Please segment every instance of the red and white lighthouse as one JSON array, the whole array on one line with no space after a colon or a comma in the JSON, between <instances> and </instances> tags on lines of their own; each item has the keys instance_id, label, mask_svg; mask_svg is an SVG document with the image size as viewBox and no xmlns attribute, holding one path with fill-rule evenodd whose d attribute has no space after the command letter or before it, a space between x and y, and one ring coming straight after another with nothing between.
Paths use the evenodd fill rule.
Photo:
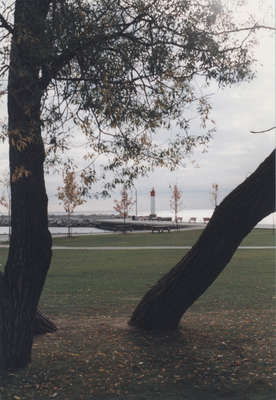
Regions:
<instances>
[{"instance_id":1,"label":"red and white lighthouse","mask_svg":"<svg viewBox=\"0 0 276 400\"><path fill-rule=\"evenodd\" d=\"M155 191L153 187L150 193L150 217L156 217L156 212L155 195Z\"/></svg>"}]
</instances>

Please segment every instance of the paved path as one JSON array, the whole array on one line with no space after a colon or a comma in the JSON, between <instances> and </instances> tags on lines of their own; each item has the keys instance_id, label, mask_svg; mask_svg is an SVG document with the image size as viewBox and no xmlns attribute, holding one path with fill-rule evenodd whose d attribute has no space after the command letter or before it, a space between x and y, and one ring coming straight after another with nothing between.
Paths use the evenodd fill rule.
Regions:
<instances>
[{"instance_id":1,"label":"paved path","mask_svg":"<svg viewBox=\"0 0 276 400\"><path fill-rule=\"evenodd\" d=\"M193 246L90 246L92 247L84 246L76 246L72 247L68 246L53 246L52 249L55 250L157 250L184 249L189 249ZM241 246L237 249L244 250L253 250L272 249L276 249L276 246ZM0 245L0 248L7 248L10 246L8 245Z\"/></svg>"}]
</instances>

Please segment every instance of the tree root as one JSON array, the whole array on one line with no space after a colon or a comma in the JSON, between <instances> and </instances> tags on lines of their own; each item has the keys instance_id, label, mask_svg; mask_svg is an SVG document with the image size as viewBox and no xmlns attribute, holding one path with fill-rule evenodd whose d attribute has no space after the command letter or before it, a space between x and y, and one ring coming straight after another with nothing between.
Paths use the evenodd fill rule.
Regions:
<instances>
[{"instance_id":1,"label":"tree root","mask_svg":"<svg viewBox=\"0 0 276 400\"><path fill-rule=\"evenodd\" d=\"M52 333L57 331L57 328L55 324L51 321L44 315L43 316L39 310L37 310L36 316L35 316L33 328L34 332L34 336L42 335L48 333Z\"/></svg>"}]
</instances>

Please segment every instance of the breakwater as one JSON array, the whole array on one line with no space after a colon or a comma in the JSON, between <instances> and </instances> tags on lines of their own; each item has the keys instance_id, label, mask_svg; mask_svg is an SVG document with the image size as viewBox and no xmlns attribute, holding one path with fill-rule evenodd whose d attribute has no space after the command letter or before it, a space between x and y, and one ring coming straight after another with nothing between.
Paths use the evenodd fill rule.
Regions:
<instances>
[{"instance_id":1,"label":"breakwater","mask_svg":"<svg viewBox=\"0 0 276 400\"><path fill-rule=\"evenodd\" d=\"M95 226L99 229L118 232L135 231L160 231L160 232L164 231L184 229L194 225L181 223L176 224L169 220L137 220L139 221L134 220L112 219L114 220L108 219L104 219L100 221L97 221Z\"/></svg>"}]
</instances>

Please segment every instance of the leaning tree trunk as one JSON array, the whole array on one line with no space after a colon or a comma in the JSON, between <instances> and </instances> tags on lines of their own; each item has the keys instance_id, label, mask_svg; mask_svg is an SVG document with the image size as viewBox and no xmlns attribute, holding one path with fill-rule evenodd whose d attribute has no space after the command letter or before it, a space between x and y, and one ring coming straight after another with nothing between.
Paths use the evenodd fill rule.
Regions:
<instances>
[{"instance_id":1,"label":"leaning tree trunk","mask_svg":"<svg viewBox=\"0 0 276 400\"><path fill-rule=\"evenodd\" d=\"M256 171L224 199L222 203L216 208L210 221L197 242L177 265L148 291L135 310L128 324L141 329L162 331L176 329L183 314L208 288L227 265L244 237L249 233L258 222L275 210L275 150L259 167Z\"/></svg>"},{"instance_id":2,"label":"leaning tree trunk","mask_svg":"<svg viewBox=\"0 0 276 400\"><path fill-rule=\"evenodd\" d=\"M9 253L4 275L0 276L1 295L0 300L0 367L2 371L24 367L30 362L33 338L36 327L34 323L39 300L51 259L51 238L48 228L47 205L47 198L44 179L43 164L45 156L41 133L40 108L42 92L39 86L39 40L46 14L48 1L27 0L15 2L14 28L10 56L10 63L8 89L8 114L9 120L8 129L10 149L11 209L11 221L12 229ZM33 14L37 18L30 18Z\"/></svg>"}]
</instances>

